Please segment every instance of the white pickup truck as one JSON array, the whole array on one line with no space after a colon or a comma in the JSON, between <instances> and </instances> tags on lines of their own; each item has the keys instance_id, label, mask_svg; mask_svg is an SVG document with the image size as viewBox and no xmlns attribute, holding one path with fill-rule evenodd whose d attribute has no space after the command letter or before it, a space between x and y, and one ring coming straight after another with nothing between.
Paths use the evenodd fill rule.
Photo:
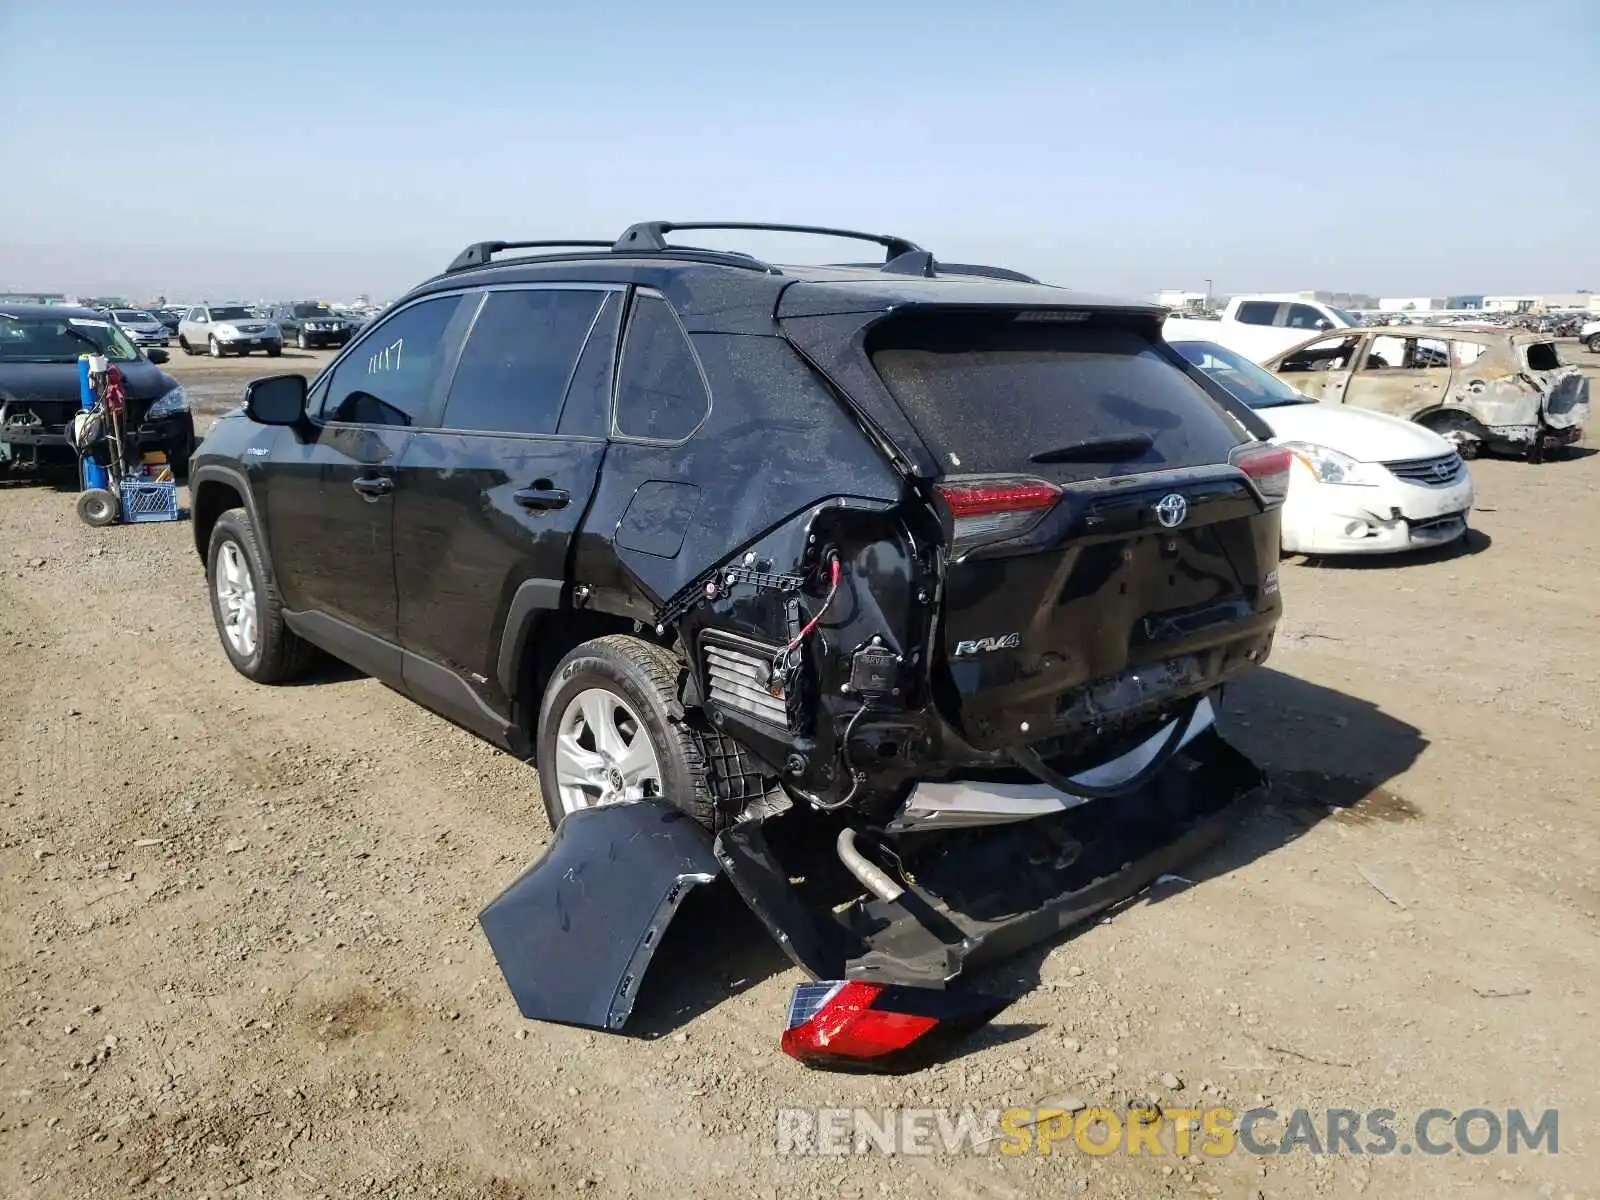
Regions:
<instances>
[{"instance_id":1,"label":"white pickup truck","mask_svg":"<svg viewBox=\"0 0 1600 1200\"><path fill-rule=\"evenodd\" d=\"M1231 297L1220 320L1213 321L1173 316L1167 319L1167 340L1185 338L1212 341L1260 363L1309 338L1319 331L1359 326L1359 319L1347 311L1319 302L1290 297L1263 294Z\"/></svg>"}]
</instances>

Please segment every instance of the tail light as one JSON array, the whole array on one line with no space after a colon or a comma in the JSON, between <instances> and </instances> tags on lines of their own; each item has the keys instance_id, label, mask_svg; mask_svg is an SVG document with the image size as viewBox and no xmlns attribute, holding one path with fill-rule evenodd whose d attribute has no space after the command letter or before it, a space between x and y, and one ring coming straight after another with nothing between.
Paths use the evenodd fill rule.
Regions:
<instances>
[{"instance_id":1,"label":"tail light","mask_svg":"<svg viewBox=\"0 0 1600 1200\"><path fill-rule=\"evenodd\" d=\"M1257 443L1237 448L1230 456L1230 462L1250 479L1269 506L1282 503L1288 494L1291 464L1293 460L1293 453L1284 447L1263 443Z\"/></svg>"},{"instance_id":2,"label":"tail light","mask_svg":"<svg viewBox=\"0 0 1600 1200\"><path fill-rule=\"evenodd\" d=\"M1008 1005L1008 1000L987 995L853 981L824 981L799 985L791 997L788 1022L780 1044L784 1052L808 1066L871 1072L896 1072L922 1065L959 1037L988 1022Z\"/></svg>"},{"instance_id":3,"label":"tail light","mask_svg":"<svg viewBox=\"0 0 1600 1200\"><path fill-rule=\"evenodd\" d=\"M1035 526L1060 498L1061 489L1054 484L1034 478L989 478L936 484L935 492L949 514L953 526L951 552L956 558L979 546L1019 536Z\"/></svg>"}]
</instances>

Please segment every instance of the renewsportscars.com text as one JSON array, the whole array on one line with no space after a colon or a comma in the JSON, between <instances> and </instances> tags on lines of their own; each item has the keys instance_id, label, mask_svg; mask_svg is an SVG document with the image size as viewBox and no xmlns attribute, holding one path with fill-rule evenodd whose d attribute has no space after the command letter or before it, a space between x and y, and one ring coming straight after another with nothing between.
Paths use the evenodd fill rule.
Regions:
<instances>
[{"instance_id":1,"label":"renewsportscars.com text","mask_svg":"<svg viewBox=\"0 0 1600 1200\"><path fill-rule=\"evenodd\" d=\"M1240 1111L1222 1107L1113 1110L1094 1106L1069 1110L1045 1106L982 1110L969 1108L783 1108L776 1110L776 1152L781 1155L920 1155L1081 1153L1091 1155L1281 1155L1474 1155L1559 1152L1559 1110L1425 1108L1409 1118L1387 1108L1310 1110L1261 1107Z\"/></svg>"}]
</instances>

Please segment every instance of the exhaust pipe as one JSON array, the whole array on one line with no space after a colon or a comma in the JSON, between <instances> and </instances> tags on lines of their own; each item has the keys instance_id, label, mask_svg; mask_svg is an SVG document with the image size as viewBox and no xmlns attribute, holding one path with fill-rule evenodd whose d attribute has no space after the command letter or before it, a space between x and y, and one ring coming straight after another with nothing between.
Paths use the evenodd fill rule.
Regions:
<instances>
[{"instance_id":1,"label":"exhaust pipe","mask_svg":"<svg viewBox=\"0 0 1600 1200\"><path fill-rule=\"evenodd\" d=\"M855 846L856 830L847 826L840 831L836 840L836 849L839 859L850 873L871 893L886 903L897 903L906 890L887 873L867 859Z\"/></svg>"}]
</instances>

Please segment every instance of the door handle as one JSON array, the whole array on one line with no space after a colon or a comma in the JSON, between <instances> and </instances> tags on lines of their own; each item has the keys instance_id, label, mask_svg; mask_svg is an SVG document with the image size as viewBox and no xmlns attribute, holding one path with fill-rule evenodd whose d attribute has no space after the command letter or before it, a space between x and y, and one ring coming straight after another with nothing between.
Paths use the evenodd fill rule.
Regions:
<instances>
[{"instance_id":1,"label":"door handle","mask_svg":"<svg viewBox=\"0 0 1600 1200\"><path fill-rule=\"evenodd\" d=\"M379 499L390 494L394 489L394 484L392 479L385 477L365 477L352 480L352 486L367 502L375 502Z\"/></svg>"},{"instance_id":2,"label":"door handle","mask_svg":"<svg viewBox=\"0 0 1600 1200\"><path fill-rule=\"evenodd\" d=\"M513 498L518 505L526 509L537 511L544 511L564 508L570 503L571 497L569 490L547 486L537 486L515 492ZM547 481L538 481L542 484Z\"/></svg>"}]
</instances>

